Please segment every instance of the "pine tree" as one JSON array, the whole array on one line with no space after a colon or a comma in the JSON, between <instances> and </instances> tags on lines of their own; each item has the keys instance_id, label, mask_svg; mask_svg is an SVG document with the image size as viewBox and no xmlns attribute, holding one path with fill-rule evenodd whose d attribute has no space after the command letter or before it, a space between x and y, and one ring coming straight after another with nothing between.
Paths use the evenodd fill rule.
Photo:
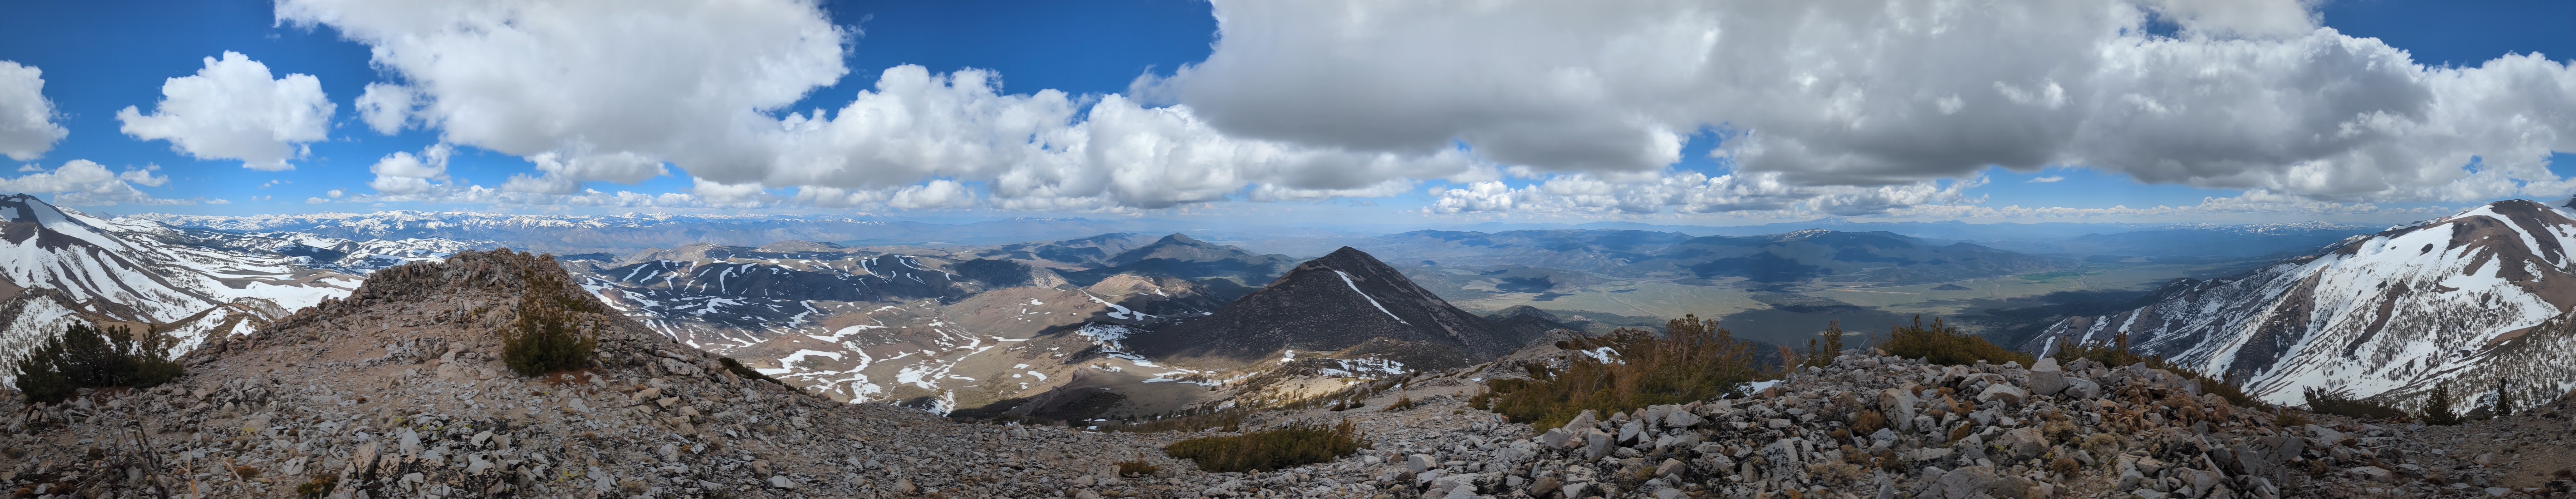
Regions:
<instances>
[{"instance_id":1,"label":"pine tree","mask_svg":"<svg viewBox=\"0 0 2576 499\"><path fill-rule=\"evenodd\" d=\"M2461 423L2461 417L2452 410L2450 395L2446 385L2438 385L2426 395L2427 399L2423 406L2421 418L2426 424L2441 425L2456 425Z\"/></svg>"},{"instance_id":2,"label":"pine tree","mask_svg":"<svg viewBox=\"0 0 2576 499\"><path fill-rule=\"evenodd\" d=\"M2512 415L2514 400L2508 388L2506 379L2498 378L2496 388L2495 417L2506 417Z\"/></svg>"},{"instance_id":3,"label":"pine tree","mask_svg":"<svg viewBox=\"0 0 2576 499\"><path fill-rule=\"evenodd\" d=\"M61 402L73 394L76 388L70 379L62 374L58 366L65 350L62 339L58 336L31 351L26 358L20 360L15 371L15 386L29 402L49 404Z\"/></svg>"},{"instance_id":4,"label":"pine tree","mask_svg":"<svg viewBox=\"0 0 2576 499\"><path fill-rule=\"evenodd\" d=\"M103 328L77 322L32 351L16 368L16 386L31 402L54 403L67 399L79 388L140 387L155 386L183 375L183 367L169 358L168 351L174 341L166 335L148 332L139 338L128 328L120 326Z\"/></svg>"}]
</instances>

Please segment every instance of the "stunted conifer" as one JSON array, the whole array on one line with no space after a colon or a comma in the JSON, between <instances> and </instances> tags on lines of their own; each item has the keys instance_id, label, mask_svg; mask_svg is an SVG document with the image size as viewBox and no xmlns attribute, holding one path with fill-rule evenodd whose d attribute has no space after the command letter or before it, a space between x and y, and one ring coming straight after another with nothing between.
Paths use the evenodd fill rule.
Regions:
<instances>
[{"instance_id":1,"label":"stunted conifer","mask_svg":"<svg viewBox=\"0 0 2576 499\"><path fill-rule=\"evenodd\" d=\"M584 328L594 320L589 316L599 312L559 273L531 271L522 272L526 290L515 309L517 317L506 334L503 355L504 361L513 371L525 376L538 376L553 372L581 369L588 366L594 355L596 340ZM550 267L555 265L550 255L538 259L541 266Z\"/></svg>"},{"instance_id":2,"label":"stunted conifer","mask_svg":"<svg viewBox=\"0 0 2576 499\"><path fill-rule=\"evenodd\" d=\"M75 323L31 352L15 367L16 387L32 402L53 403L68 399L78 388L145 387L154 386L176 379L184 373L182 366L169 358L169 350L175 341L164 334L149 331L139 337L125 326L98 327L85 323Z\"/></svg>"}]
</instances>

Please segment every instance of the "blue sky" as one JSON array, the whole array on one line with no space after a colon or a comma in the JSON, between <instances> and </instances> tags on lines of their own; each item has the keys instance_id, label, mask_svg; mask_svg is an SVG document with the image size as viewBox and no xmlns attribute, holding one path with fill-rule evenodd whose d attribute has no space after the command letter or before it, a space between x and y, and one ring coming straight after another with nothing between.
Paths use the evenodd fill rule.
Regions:
<instances>
[{"instance_id":1,"label":"blue sky","mask_svg":"<svg viewBox=\"0 0 2576 499\"><path fill-rule=\"evenodd\" d=\"M843 30L837 59L795 61L842 74L817 84L746 80L802 95L781 106L775 99L630 119L596 110L597 106L659 107L663 99L595 103L587 115L517 117L527 123L809 118L873 94L890 102L937 103L940 97L876 92L879 73L917 65L935 78L973 69L997 75L986 107L965 106L965 135L912 136L883 129L837 132L836 138L673 144L725 130L720 124L676 127L642 139L599 139L622 131L552 130L558 143L595 142L605 146L505 145L502 136L465 137L471 118L411 116L410 125L388 135L371 128L358 101L371 83L408 85L423 101L510 107L502 98L460 93L454 70L371 58L371 54L477 55L443 49L547 54L548 47L389 47L403 29L439 29L370 20L363 3L315 3L306 15L246 0L141 4L19 2L0 8L0 59L43 71L40 95L65 135L10 174L70 177L57 169L76 159L120 172L154 166L121 187L21 179L8 187L57 189L56 202L106 211L237 215L378 209L491 210L516 212L773 211L971 217L1038 213L1329 220L1635 219L1662 223L1742 224L1825 216L1978 221L2424 219L2428 213L2497 198L2566 196L2576 129L2560 129L2572 111L2478 93L2479 67L2508 54L2547 54L2544 64L2514 70L2575 93L2563 65L2576 54L2576 3L2343 1L2270 12L2219 12L2182 5L2196 2L2139 2L2144 21L2083 19L2108 32L2083 39L2163 50L2251 43L2299 51L2372 37L2428 68L2394 77L2319 63L2310 68L2248 68L2224 89L2272 95L2330 94L2316 75L2368 85L2372 78L2419 79L2285 108L2217 111L2215 124L2106 117L2121 99L2187 80L2188 64L2117 77L2085 76L2126 61L2059 60L2056 66L1928 76L1967 82L1951 89L1885 83L1917 77L1896 66L1844 77L1860 83L1806 102L1740 75L1845 67L1889 52L1822 61L1775 61L1724 52L1803 43L1795 38L1729 37L1716 58L1751 61L1735 70L1711 68L1658 88L1567 90L1546 80L1575 67L1616 85L1670 75L1621 66L1641 43L1532 5L1526 12L1429 12L1316 1L1315 11L1177 0L780 3L780 15L701 35L745 49L709 58L779 55L794 41L751 40L769 32L819 21ZM171 136L231 125L216 120L188 130L129 133L119 110L156 115L165 79L188 77L232 51L282 77L310 74L332 111L319 140L286 140L293 170L252 170L254 160L178 150ZM913 154L920 144L1003 140L1001 149L1048 140L1025 135L1076 130L1102 143L1196 143L1204 155L1080 161L1013 150ZM2347 142L2275 147L2192 131L2235 123L2281 124L2252 132L2302 138L2302 127L2390 112L2414 123ZM447 136L452 152L430 190L392 196L369 185L387 176L370 170L394 153L422 156ZM2533 126L2571 138L2511 145L2424 137L2529 134L2531 130L2455 130L2499 109L2562 116ZM985 130L1011 109L1047 109L1011 99L1055 89L1074 111L1039 130ZM554 172L537 168L533 155L599 154L601 148L661 165L661 175L571 165ZM1739 11L1678 14L1653 1L1602 10L1637 9L1614 23L1699 16L1731 33L1754 31ZM1404 34L1445 32L1451 40L1562 39L1578 49L1485 54L1477 46ZM2040 86L2074 88L2073 104L1977 117L1980 99L2031 103ZM1916 106L1816 117L1836 96L1924 101ZM626 8L640 17L688 20L684 3L640 2ZM2463 174L2462 156L2523 169L2508 179ZM2043 44L1948 39L1981 50L2029 50L2047 61ZM647 95L667 81L609 82L596 93ZM1100 117L1099 102L1168 119L1128 123ZM1156 178L1197 178L1191 186L1153 193ZM732 90L723 84L668 92L670 99ZM1369 8L1377 25L1329 25ZM2167 212L2105 211L2111 207L2203 207ZM588 30L616 48L634 35ZM834 159L829 172L783 157ZM2006 207L2062 209L2057 216L2000 210ZM1003 187L1023 178L1053 178L1035 188ZM1156 134L1102 138L1109 130L1156 130ZM2215 67L2245 66L2244 60L2185 61ZM2087 88L2146 89L2086 97ZM1848 14L1852 27L1887 21ZM1928 57L1979 57L1967 49Z\"/></svg>"}]
</instances>

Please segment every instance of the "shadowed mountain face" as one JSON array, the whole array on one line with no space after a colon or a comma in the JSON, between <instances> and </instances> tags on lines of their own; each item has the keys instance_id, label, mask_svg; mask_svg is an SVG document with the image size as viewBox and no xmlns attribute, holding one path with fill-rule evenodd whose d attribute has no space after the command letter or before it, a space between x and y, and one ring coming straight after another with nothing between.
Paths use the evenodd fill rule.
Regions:
<instances>
[{"instance_id":1,"label":"shadowed mountain face","mask_svg":"<svg viewBox=\"0 0 2576 499\"><path fill-rule=\"evenodd\" d=\"M1374 354L1386 354L1419 369L1463 365L1505 354L1540 335L1503 326L1457 309L1366 253L1347 247L1299 265L1278 280L1202 318L1129 338L1128 345L1140 354L1158 358L1204 359L1248 363L1279 355L1284 350L1342 352L1359 346Z\"/></svg>"}]
</instances>

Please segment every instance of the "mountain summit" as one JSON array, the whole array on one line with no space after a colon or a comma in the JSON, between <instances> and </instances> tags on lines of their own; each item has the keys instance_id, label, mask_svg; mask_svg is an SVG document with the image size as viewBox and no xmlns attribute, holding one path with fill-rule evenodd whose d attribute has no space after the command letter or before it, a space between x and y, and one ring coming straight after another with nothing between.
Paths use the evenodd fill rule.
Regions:
<instances>
[{"instance_id":1,"label":"mountain summit","mask_svg":"<svg viewBox=\"0 0 2576 499\"><path fill-rule=\"evenodd\" d=\"M1156 358L1201 358L1251 362L1293 350L1388 356L1422 369L1468 364L1510 352L1536 336L1502 328L1483 318L1461 311L1370 255L1346 246L1325 256L1299 264L1277 280L1205 317L1128 339L1137 353Z\"/></svg>"}]
</instances>

